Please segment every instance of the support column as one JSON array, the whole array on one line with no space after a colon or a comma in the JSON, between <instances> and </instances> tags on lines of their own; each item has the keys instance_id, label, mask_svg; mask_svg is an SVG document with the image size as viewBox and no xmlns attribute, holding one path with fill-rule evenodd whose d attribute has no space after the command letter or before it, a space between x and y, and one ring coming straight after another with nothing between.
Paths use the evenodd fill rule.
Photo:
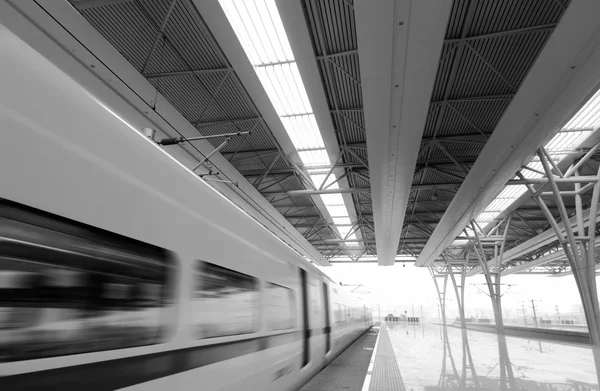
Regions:
<instances>
[{"instance_id":1,"label":"support column","mask_svg":"<svg viewBox=\"0 0 600 391\"><path fill-rule=\"evenodd\" d=\"M464 296L466 279L467 265L469 257L468 253L464 262L465 263L457 264L447 262L450 277L454 290L458 307L461 326L462 354L462 373L458 387L467 388L467 380L468 376L467 371L471 371L471 376L475 389L480 387L470 349L467 332L464 305ZM454 267L458 267L460 270L460 285L458 285L456 279L454 271Z\"/></svg>"},{"instance_id":2,"label":"support column","mask_svg":"<svg viewBox=\"0 0 600 391\"><path fill-rule=\"evenodd\" d=\"M438 384L439 387L443 388L447 388L447 381L449 377L446 374L446 362L449 357L454 377L458 381L460 379L452 353L447 331L447 326L445 310L445 297L446 295L448 278L450 267L446 267L446 271L443 276L438 276L434 267L428 267L434 283L440 304L440 312L442 319L443 356L442 367ZM440 277L444 279L443 286L443 290L441 290L437 281Z\"/></svg>"},{"instance_id":3,"label":"support column","mask_svg":"<svg viewBox=\"0 0 600 391\"><path fill-rule=\"evenodd\" d=\"M544 148L540 148L537 153L546 174L551 191L544 193L544 186L536 190L532 185L526 185L555 231L558 239L562 246L574 276L580 295L589 331L590 341L593 345L600 345L600 306L598 300L595 271L596 262L595 255L596 221L598 203L600 196L600 167L595 177L584 177L579 175L579 168L589 159L600 144L600 142L578 162L563 174L553 162L551 157ZM543 200L541 195L552 195L558 207L561 219L565 224L565 232L563 233ZM568 222L569 217L563 197L575 196L577 226L575 232ZM584 224L583 211L581 195L593 188L588 224ZM561 191L557 184L557 178L571 178L574 184L574 191Z\"/></svg>"},{"instance_id":4,"label":"support column","mask_svg":"<svg viewBox=\"0 0 600 391\"><path fill-rule=\"evenodd\" d=\"M498 347L499 353L500 381L500 389L504 390L507 389L518 389L516 385L512 364L510 360L505 335L501 334L497 334Z\"/></svg>"},{"instance_id":5,"label":"support column","mask_svg":"<svg viewBox=\"0 0 600 391\"><path fill-rule=\"evenodd\" d=\"M501 222L493 228L486 237L481 238L477 232L474 222L470 222L474 235L474 249L486 280L492 304L496 328L498 334L504 334L504 327L502 314L501 301L502 294L501 289L501 268L507 236L512 218L510 214L507 219ZM490 269L487 258L483 246L483 242L493 246L494 256L494 263ZM502 235L495 234L500 228L504 223L504 231Z\"/></svg>"}]
</instances>

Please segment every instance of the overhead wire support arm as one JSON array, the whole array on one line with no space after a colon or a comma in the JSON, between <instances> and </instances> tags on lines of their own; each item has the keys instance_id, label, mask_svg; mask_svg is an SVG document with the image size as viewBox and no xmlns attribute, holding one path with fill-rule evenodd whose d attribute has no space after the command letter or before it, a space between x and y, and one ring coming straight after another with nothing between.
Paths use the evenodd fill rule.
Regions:
<instances>
[{"instance_id":1,"label":"overhead wire support arm","mask_svg":"<svg viewBox=\"0 0 600 391\"><path fill-rule=\"evenodd\" d=\"M196 165L192 168L192 171L194 171L207 162L211 157L222 149L231 139L231 137L227 137L224 141Z\"/></svg>"},{"instance_id":2,"label":"overhead wire support arm","mask_svg":"<svg viewBox=\"0 0 600 391\"><path fill-rule=\"evenodd\" d=\"M224 137L229 138L236 136L245 135L249 135L252 133L249 131L242 131L240 132L228 133L222 134L203 136L194 137L186 138L183 137L165 138L157 142L157 144L165 146L171 145L175 145L186 142L201 140L205 140Z\"/></svg>"}]
</instances>

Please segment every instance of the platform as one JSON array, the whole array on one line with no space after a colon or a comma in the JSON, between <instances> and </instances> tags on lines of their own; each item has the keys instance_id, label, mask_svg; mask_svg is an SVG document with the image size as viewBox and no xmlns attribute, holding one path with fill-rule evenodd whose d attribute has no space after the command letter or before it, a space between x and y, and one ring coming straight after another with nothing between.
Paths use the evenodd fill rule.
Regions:
<instances>
[{"instance_id":1,"label":"platform","mask_svg":"<svg viewBox=\"0 0 600 391\"><path fill-rule=\"evenodd\" d=\"M378 336L379 328L373 328L368 331L342 353L332 362L299 390L304 391L326 391L341 390L358 391L362 390L363 383L365 378Z\"/></svg>"},{"instance_id":2,"label":"platform","mask_svg":"<svg viewBox=\"0 0 600 391\"><path fill-rule=\"evenodd\" d=\"M388 332L386 327L374 328L367 332L303 387L300 391L336 391L340 390L359 391L377 391L404 390L400 372Z\"/></svg>"},{"instance_id":3,"label":"platform","mask_svg":"<svg viewBox=\"0 0 600 391\"><path fill-rule=\"evenodd\" d=\"M356 391L411 390L435 389L440 390L469 387L499 389L511 386L524 389L577 389L598 390L598 374L600 370L600 350L581 344L550 342L546 340L525 337L500 336L491 332L451 327L444 328L438 324L414 324L389 322L365 334L300 390L305 391L336 391L343 390Z\"/></svg>"},{"instance_id":4,"label":"platform","mask_svg":"<svg viewBox=\"0 0 600 391\"><path fill-rule=\"evenodd\" d=\"M527 327L511 325L505 325L504 327L506 336L511 336L525 338L531 338L550 341L556 341L583 344L590 344L589 333L582 331L564 330L560 329ZM496 334L495 324L485 324L467 323L466 328ZM455 324L450 327L455 327L460 328L460 326Z\"/></svg>"}]
</instances>

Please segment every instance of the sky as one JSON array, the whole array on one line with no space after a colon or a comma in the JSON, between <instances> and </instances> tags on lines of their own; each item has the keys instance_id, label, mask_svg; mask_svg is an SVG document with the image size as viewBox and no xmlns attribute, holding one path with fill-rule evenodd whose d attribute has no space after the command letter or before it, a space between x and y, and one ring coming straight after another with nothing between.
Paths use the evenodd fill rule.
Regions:
<instances>
[{"instance_id":1,"label":"sky","mask_svg":"<svg viewBox=\"0 0 600 391\"><path fill-rule=\"evenodd\" d=\"M357 288L355 292L361 301L382 312L399 314L405 311L410 315L414 310L415 316L419 316L422 305L425 313L431 317L437 314L438 298L432 278L427 268L414 267L412 263L407 263L404 268L399 262L393 266L381 267L374 263L364 263L356 264L344 263L320 268L333 279L346 285L364 285ZM564 317L570 312L579 313L580 299L573 276L551 277L544 275L510 275L502 278L503 290L503 308L507 317L522 315L523 305L530 316L533 299L539 317L556 315L556 305L560 314ZM483 275L467 277L465 289L465 307L467 316L492 317L491 303ZM449 316L454 316L457 307L451 282L448 281L447 307ZM438 279L441 288L443 279Z\"/></svg>"}]
</instances>

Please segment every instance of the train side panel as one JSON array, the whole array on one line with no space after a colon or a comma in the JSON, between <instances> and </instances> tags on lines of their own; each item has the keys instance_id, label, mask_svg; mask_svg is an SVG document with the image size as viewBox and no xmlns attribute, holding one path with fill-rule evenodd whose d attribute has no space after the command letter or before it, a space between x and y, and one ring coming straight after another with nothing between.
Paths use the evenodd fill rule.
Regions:
<instances>
[{"instance_id":1,"label":"train side panel","mask_svg":"<svg viewBox=\"0 0 600 391\"><path fill-rule=\"evenodd\" d=\"M160 248L173 255L173 272L167 286L171 292L165 337L155 344L0 363L0 384L23 381L40 386L78 380L98 388L165 389L293 389L307 381L363 331L367 324L358 321L350 296L343 296L326 277L226 199L117 117L80 86L0 25L0 69L4 75L0 98L0 128L5 129L0 147L0 197ZM274 331L267 321L265 303L291 309L288 317L271 321L293 321ZM303 305L303 289L298 266L306 270L307 302ZM218 293L233 287L237 293L223 302ZM328 327L323 283L329 284ZM228 275L227 280L215 282L214 275ZM330 353L326 353L328 334L330 338Z\"/></svg>"}]
</instances>

